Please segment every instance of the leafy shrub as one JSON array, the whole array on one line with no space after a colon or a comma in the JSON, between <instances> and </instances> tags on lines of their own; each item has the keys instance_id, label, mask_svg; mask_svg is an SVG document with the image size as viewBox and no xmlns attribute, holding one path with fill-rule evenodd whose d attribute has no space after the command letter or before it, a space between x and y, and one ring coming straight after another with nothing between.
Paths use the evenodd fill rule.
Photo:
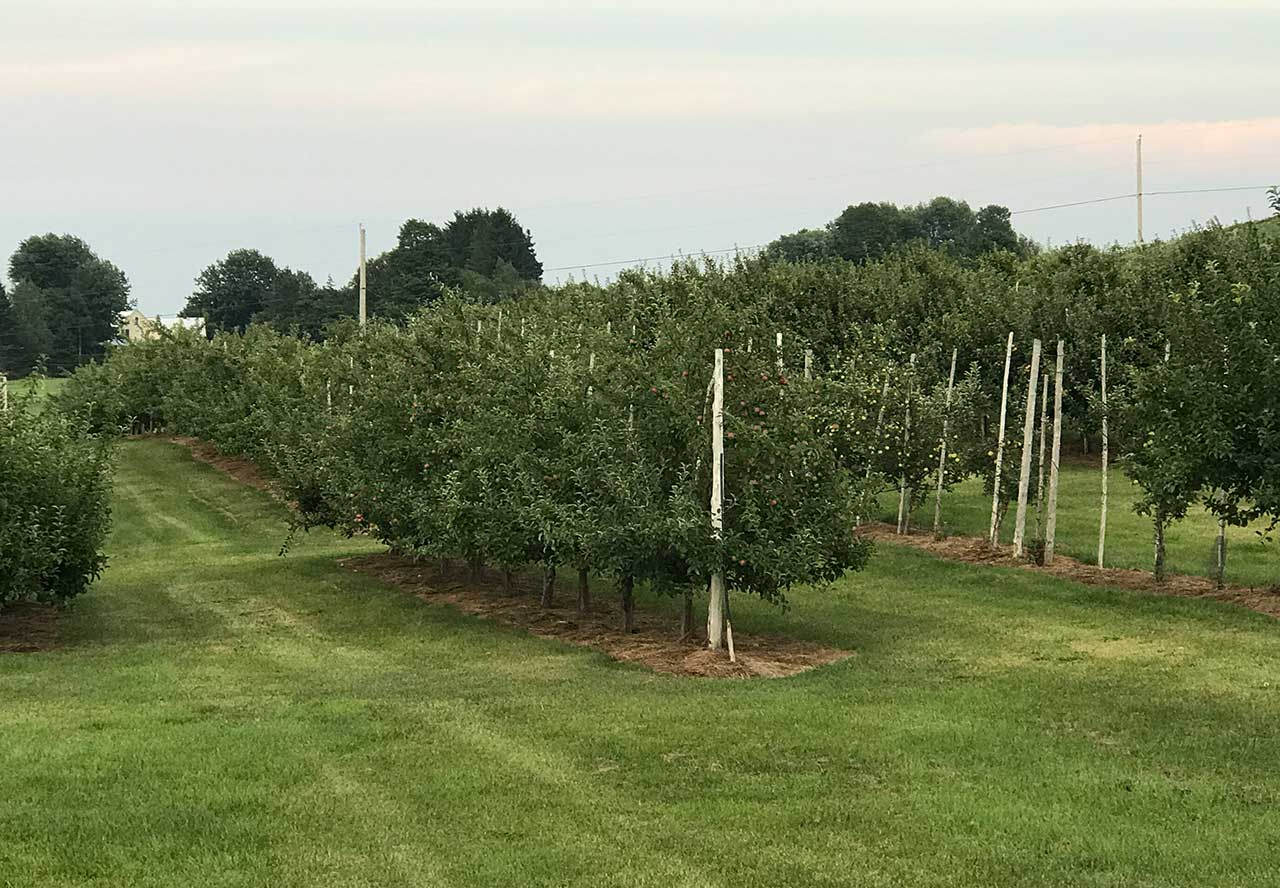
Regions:
<instances>
[{"instance_id":1,"label":"leafy shrub","mask_svg":"<svg viewBox=\"0 0 1280 888\"><path fill-rule=\"evenodd\" d=\"M0 606L17 601L64 602L85 591L106 565L102 547L110 522L109 496L111 447L109 438L90 435L87 420L39 407L32 397L13 400L8 411L0 411Z\"/></svg>"}]
</instances>

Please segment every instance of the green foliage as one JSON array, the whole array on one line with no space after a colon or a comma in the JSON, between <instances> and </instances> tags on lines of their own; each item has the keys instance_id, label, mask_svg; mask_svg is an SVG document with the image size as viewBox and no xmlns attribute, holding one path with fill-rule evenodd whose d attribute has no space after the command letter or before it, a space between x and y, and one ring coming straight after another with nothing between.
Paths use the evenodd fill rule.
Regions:
<instances>
[{"instance_id":1,"label":"green foliage","mask_svg":"<svg viewBox=\"0 0 1280 888\"><path fill-rule=\"evenodd\" d=\"M97 256L83 240L69 235L48 234L26 238L9 260L9 276L14 284L9 318L0 318L13 326L7 336L0 327L0 340L8 339L7 367L23 374L42 362L56 371L71 370L90 358L102 354L106 344L116 338L120 313L129 308L129 282L117 266Z\"/></svg>"},{"instance_id":2,"label":"green foliage","mask_svg":"<svg viewBox=\"0 0 1280 888\"><path fill-rule=\"evenodd\" d=\"M796 584L828 581L865 563L870 547L851 532L857 504L864 501L865 466L833 448L818 406L819 387L778 373L772 349L745 350L747 338L763 342L775 327L756 303L732 305L727 297L735 280L721 268L686 265L667 275L628 274L612 289L580 284L499 310L449 298L402 326L334 327L322 346L253 326L242 336L218 336L211 342L183 333L118 349L101 369L82 372L59 396L62 407L100 423L126 423L200 436L227 452L250 455L274 474L301 507L303 523L374 535L399 551L513 567L527 563L564 564L673 593L704 586L713 571L725 571L733 589L781 603ZM709 524L710 438L707 392L714 349L726 347L727 502L723 538L716 539Z\"/></svg>"},{"instance_id":3,"label":"green foliage","mask_svg":"<svg viewBox=\"0 0 1280 888\"><path fill-rule=\"evenodd\" d=\"M90 435L86 420L40 408L32 395L15 398L11 393L9 410L0 410L0 560L0 606L17 601L64 602L83 592L106 565L102 548L109 526L110 438Z\"/></svg>"},{"instance_id":4,"label":"green foliage","mask_svg":"<svg viewBox=\"0 0 1280 888\"><path fill-rule=\"evenodd\" d=\"M995 205L984 207L975 213L967 203L940 196L925 204L900 208L894 204L866 202L849 206L822 230L807 229L780 237L768 246L765 253L771 259L792 262L811 262L839 258L862 264L880 259L913 242L919 242L956 258L971 259L1000 250L1026 256L1034 252L1034 245L1013 231L1009 209Z\"/></svg>"}]
</instances>

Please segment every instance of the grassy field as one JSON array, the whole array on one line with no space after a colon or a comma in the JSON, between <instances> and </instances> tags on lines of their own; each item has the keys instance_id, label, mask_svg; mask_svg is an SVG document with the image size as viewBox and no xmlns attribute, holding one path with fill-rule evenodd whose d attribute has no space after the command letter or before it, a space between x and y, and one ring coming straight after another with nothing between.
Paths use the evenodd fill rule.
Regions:
<instances>
[{"instance_id":1,"label":"grassy field","mask_svg":"<svg viewBox=\"0 0 1280 888\"><path fill-rule=\"evenodd\" d=\"M22 379L9 381L11 395L18 396L34 392L41 396L53 393L64 384L66 380L62 378L35 378L30 377Z\"/></svg>"},{"instance_id":2,"label":"grassy field","mask_svg":"<svg viewBox=\"0 0 1280 888\"><path fill-rule=\"evenodd\" d=\"M1230 886L1274 884L1280 854L1280 696L1276 676L1280 624L1228 605L1091 589L1021 571L968 566L885 545L868 570L827 590L798 593L788 614L742 600L734 606L739 632L779 631L857 650L854 659L791 679L749 682L667 678L423 603L336 567L335 558L371 547L318 532L302 539L288 558L278 558L284 509L159 441L129 441L121 457L109 571L64 620L66 645L50 653L0 656L0 886L416 886L479 885Z\"/></svg>"},{"instance_id":3,"label":"grassy field","mask_svg":"<svg viewBox=\"0 0 1280 888\"><path fill-rule=\"evenodd\" d=\"M1100 467L1074 463L1064 465L1061 471L1056 551L1092 563L1096 561L1100 512ZM1153 560L1152 521L1134 512L1131 505L1140 496L1140 491L1114 466L1110 476L1110 499L1106 556L1106 566L1151 570ZM1211 515L1197 507L1183 520L1169 529L1166 540L1169 571L1178 573L1212 575L1218 522ZM1228 528L1228 582L1260 586L1280 585L1280 546L1262 542L1255 528ZM946 533L985 536L990 526L991 500L978 480L968 480L943 496L944 529ZM932 528L934 506L932 498L913 514L913 527ZM882 496L883 520L896 524L897 494ZM1002 540L1012 541L1015 508L1010 508L1003 522ZM1034 538L1036 523L1033 509L1028 518L1028 535Z\"/></svg>"}]
</instances>

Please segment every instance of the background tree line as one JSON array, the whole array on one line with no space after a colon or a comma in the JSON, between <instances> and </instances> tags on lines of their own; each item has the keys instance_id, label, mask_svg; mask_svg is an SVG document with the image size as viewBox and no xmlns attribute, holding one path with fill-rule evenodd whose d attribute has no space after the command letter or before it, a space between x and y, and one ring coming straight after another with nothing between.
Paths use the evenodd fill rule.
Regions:
<instances>
[{"instance_id":1,"label":"background tree line","mask_svg":"<svg viewBox=\"0 0 1280 888\"><path fill-rule=\"evenodd\" d=\"M1010 211L1004 206L988 205L974 212L966 202L940 196L927 203L902 207L886 202L865 202L849 206L837 217L822 228L806 229L782 236L766 247L766 255L772 258L796 262L818 262L840 259L861 263L876 260L905 245L918 242L957 258L970 259L1002 249L1023 257L1036 251L1035 243L1013 230Z\"/></svg>"},{"instance_id":2,"label":"background tree line","mask_svg":"<svg viewBox=\"0 0 1280 888\"><path fill-rule=\"evenodd\" d=\"M97 255L82 239L69 235L48 234L26 238L10 258L8 268L11 291L0 285L0 372L21 376L40 364L53 373L69 372L86 361L101 356L106 344L117 336L119 314L130 307L128 278L118 267Z\"/></svg>"},{"instance_id":3,"label":"background tree line","mask_svg":"<svg viewBox=\"0 0 1280 888\"><path fill-rule=\"evenodd\" d=\"M459 211L444 227L414 218L402 224L395 247L367 262L368 313L383 319L402 320L418 308L441 299L447 291L465 292L469 301L487 303L516 298L539 284L542 272L531 236L509 211L502 208ZM196 288L182 313L186 317L205 317L210 331L244 330L251 322L265 323L280 331L295 329L317 338L325 326L343 317L355 315L358 298L358 270L344 285L318 284L308 272L279 266L269 257L254 249L238 249L203 270L196 280Z\"/></svg>"}]
</instances>

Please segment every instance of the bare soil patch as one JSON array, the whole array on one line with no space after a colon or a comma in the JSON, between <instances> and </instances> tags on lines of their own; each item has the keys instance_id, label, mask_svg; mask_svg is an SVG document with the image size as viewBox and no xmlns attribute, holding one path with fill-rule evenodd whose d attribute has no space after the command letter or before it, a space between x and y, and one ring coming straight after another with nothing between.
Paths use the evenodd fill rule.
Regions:
<instances>
[{"instance_id":1,"label":"bare soil patch","mask_svg":"<svg viewBox=\"0 0 1280 888\"><path fill-rule=\"evenodd\" d=\"M1219 589L1210 578L1184 575L1169 575L1163 583L1157 583L1150 572L1117 568L1101 568L1056 553L1050 566L1039 566L1028 560L1015 558L1010 547L991 548L985 538L957 536L936 540L930 531L913 531L903 536L897 535L893 526L880 523L867 523L858 532L868 537L890 543L910 546L941 557L973 564L1013 567L1047 574L1084 584L1190 598L1207 598L1230 603L1280 619L1280 587L1253 587L1228 584Z\"/></svg>"},{"instance_id":2,"label":"bare soil patch","mask_svg":"<svg viewBox=\"0 0 1280 888\"><path fill-rule=\"evenodd\" d=\"M58 646L59 640L57 624L59 612L53 605L24 602L6 604L0 611L0 653L30 653L50 650Z\"/></svg>"},{"instance_id":3,"label":"bare soil patch","mask_svg":"<svg viewBox=\"0 0 1280 888\"><path fill-rule=\"evenodd\" d=\"M793 675L854 656L852 652L785 637L735 635L736 663L730 663L726 654L707 651L705 636L680 640L673 624L639 612L635 616L636 631L626 635L619 629L620 615L606 604L594 601L588 613L576 611L576 577L561 577L555 606L545 610L539 605L540 577L515 575L510 594L504 592L501 572L486 569L475 579L465 565L457 564L444 571L438 564L390 554L381 554L347 559L341 565L376 578L431 603L446 604L462 612L486 617L504 625L514 626L539 636L592 648L618 660L643 665L658 672L676 675L721 678L775 678Z\"/></svg>"}]
</instances>

